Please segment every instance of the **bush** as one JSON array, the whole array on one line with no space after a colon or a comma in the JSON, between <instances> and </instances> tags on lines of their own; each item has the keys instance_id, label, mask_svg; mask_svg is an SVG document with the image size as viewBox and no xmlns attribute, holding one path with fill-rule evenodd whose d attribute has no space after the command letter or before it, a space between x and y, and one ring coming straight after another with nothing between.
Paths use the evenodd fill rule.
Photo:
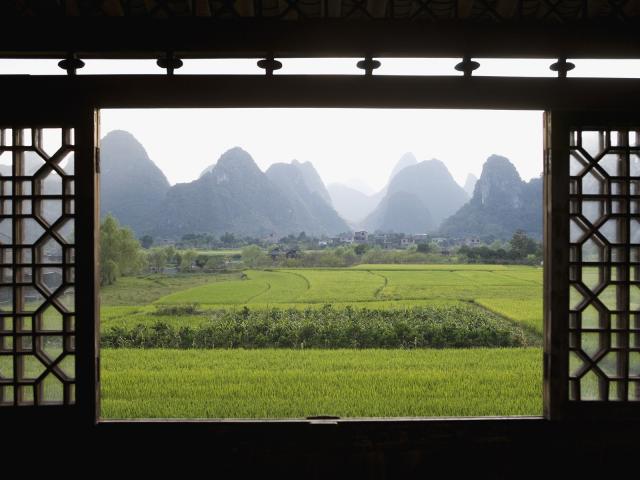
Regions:
<instances>
[{"instance_id":1,"label":"bush","mask_svg":"<svg viewBox=\"0 0 640 480\"><path fill-rule=\"evenodd\" d=\"M156 310L152 315L165 316L176 316L195 315L200 313L198 304L180 304L176 305L160 305L156 306Z\"/></svg>"}]
</instances>

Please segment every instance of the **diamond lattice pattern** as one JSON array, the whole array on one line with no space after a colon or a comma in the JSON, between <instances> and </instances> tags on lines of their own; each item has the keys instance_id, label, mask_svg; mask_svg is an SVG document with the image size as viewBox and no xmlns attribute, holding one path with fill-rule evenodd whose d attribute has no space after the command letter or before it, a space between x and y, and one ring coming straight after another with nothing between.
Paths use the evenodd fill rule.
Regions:
<instances>
[{"instance_id":1,"label":"diamond lattice pattern","mask_svg":"<svg viewBox=\"0 0 640 480\"><path fill-rule=\"evenodd\" d=\"M69 405L75 403L75 320L74 267L75 261L73 233L75 225L74 208L74 142L73 129L66 128L0 129L0 406L38 405Z\"/></svg>"},{"instance_id":2,"label":"diamond lattice pattern","mask_svg":"<svg viewBox=\"0 0 640 480\"><path fill-rule=\"evenodd\" d=\"M640 401L640 131L620 130L611 131L581 130L570 133L570 238L569 395L571 401Z\"/></svg>"}]
</instances>

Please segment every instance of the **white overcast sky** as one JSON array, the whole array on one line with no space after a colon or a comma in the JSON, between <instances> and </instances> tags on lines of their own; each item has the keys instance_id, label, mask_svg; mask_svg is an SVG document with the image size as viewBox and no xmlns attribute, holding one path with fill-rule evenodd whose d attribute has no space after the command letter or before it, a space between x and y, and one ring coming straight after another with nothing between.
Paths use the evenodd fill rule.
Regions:
<instances>
[{"instance_id":1,"label":"white overcast sky","mask_svg":"<svg viewBox=\"0 0 640 480\"><path fill-rule=\"evenodd\" d=\"M443 110L339 109L229 109L161 110L103 110L101 114L102 135L114 129L124 129L134 134L145 147L149 155L173 183L193 180L207 166L217 161L220 155L230 148L240 146L249 152L263 171L275 162L311 161L326 184L335 182L350 183L355 178L376 190L384 187L395 164L405 152L413 152L419 161L437 158L445 162L455 179L463 184L468 172L478 176L487 157L494 153L510 158L525 180L540 175L542 167L542 112Z\"/></svg>"},{"instance_id":2,"label":"white overcast sky","mask_svg":"<svg viewBox=\"0 0 640 480\"><path fill-rule=\"evenodd\" d=\"M103 110L101 116L101 136L116 128L130 131L144 146L152 160L161 168L172 184L194 180L205 167L215 162L229 148L240 146L249 152L262 170L275 162L311 161L326 183L354 183L353 178L376 190L385 186L391 170L402 154L412 151L419 161L437 158L445 162L455 179L462 184L469 172L478 176L487 157L493 153L509 157L525 180L540 175L542 168L542 113L526 111L335 109L156 109L152 110ZM549 69L552 59L479 59L481 66L473 75L555 76ZM383 65L375 74L432 75L455 74L453 67L460 59L381 59ZM640 60L570 60L577 66L568 76L597 77L640 77ZM276 74L361 74L355 65L358 59L283 59L284 68ZM261 74L254 59L187 60L177 74L227 73L232 74ZM136 73L162 73L153 60L88 60L79 74ZM1 59L0 74L65 74L57 65L57 60L13 60Z\"/></svg>"}]
</instances>

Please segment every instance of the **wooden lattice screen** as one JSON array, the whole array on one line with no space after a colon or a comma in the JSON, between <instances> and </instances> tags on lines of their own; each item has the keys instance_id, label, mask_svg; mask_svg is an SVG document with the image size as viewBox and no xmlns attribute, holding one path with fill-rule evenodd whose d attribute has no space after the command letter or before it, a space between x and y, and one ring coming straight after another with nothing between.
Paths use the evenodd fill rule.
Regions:
<instances>
[{"instance_id":1,"label":"wooden lattice screen","mask_svg":"<svg viewBox=\"0 0 640 480\"><path fill-rule=\"evenodd\" d=\"M0 129L0 404L10 406L33 405L70 405L75 403L75 250L74 130L69 128Z\"/></svg>"},{"instance_id":2,"label":"wooden lattice screen","mask_svg":"<svg viewBox=\"0 0 640 480\"><path fill-rule=\"evenodd\" d=\"M569 330L568 334L569 349L568 396L569 402L588 401L640 401L640 132L632 129L572 129L570 133L569 188Z\"/></svg>"}]
</instances>

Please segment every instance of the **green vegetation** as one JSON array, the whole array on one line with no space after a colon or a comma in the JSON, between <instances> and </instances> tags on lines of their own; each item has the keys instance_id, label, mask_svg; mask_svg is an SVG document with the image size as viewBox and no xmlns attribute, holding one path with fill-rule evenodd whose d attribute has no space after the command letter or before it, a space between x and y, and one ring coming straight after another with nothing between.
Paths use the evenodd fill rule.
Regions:
<instances>
[{"instance_id":1,"label":"green vegetation","mask_svg":"<svg viewBox=\"0 0 640 480\"><path fill-rule=\"evenodd\" d=\"M516 349L376 350L291 350L287 349L235 350L178 350L102 349L102 416L108 418L293 418L322 415L346 417L542 415L542 362L540 350L535 348Z\"/></svg>"},{"instance_id":2,"label":"green vegetation","mask_svg":"<svg viewBox=\"0 0 640 480\"><path fill-rule=\"evenodd\" d=\"M334 303L382 301L402 301L401 306L408 306L407 302L429 300L473 301L478 298L513 298L517 299L526 298L541 301L542 290L541 283L542 269L520 266L454 265L445 267L441 265L360 265L349 269L314 269L248 270L237 276L227 275L229 281L208 283L192 288L185 288L156 300L156 304L199 304L205 306L253 305ZM536 313L541 318L541 302L539 309Z\"/></svg>"},{"instance_id":3,"label":"green vegetation","mask_svg":"<svg viewBox=\"0 0 640 480\"><path fill-rule=\"evenodd\" d=\"M152 275L132 277L122 277L115 283L101 288L100 292L103 320L105 314L114 306L136 306L147 305L173 292L205 284L213 284L239 278L241 274L230 274L220 275L206 275L202 274L184 275Z\"/></svg>"},{"instance_id":4,"label":"green vegetation","mask_svg":"<svg viewBox=\"0 0 640 480\"><path fill-rule=\"evenodd\" d=\"M102 360L103 416L109 418L154 417L222 417L273 418L318 415L361 416L460 415L540 415L541 406L542 269L538 267L468 264L407 265L403 264L364 264L349 268L312 268L222 271L210 274L188 273L119 278L117 282L102 288L102 343Z\"/></svg>"},{"instance_id":5,"label":"green vegetation","mask_svg":"<svg viewBox=\"0 0 640 480\"><path fill-rule=\"evenodd\" d=\"M109 214L100 225L100 277L101 285L109 285L115 282L117 278L123 275L131 275L140 272L144 264L144 256L141 251L140 244L134 235L131 229L121 227L117 220Z\"/></svg>"},{"instance_id":6,"label":"green vegetation","mask_svg":"<svg viewBox=\"0 0 640 480\"><path fill-rule=\"evenodd\" d=\"M210 313L206 322L200 322L197 326L168 324L158 321L151 325L140 324L133 328L113 327L102 335L101 340L103 347L170 348L322 348L327 349L348 348L447 348L482 347L517 347L539 345L539 339L527 334L516 324L471 305L413 307L402 310L376 310L332 307L327 305L322 308L249 310L246 306L241 310ZM180 307L172 307L160 313L174 315L193 315L197 313L194 306L184 305Z\"/></svg>"}]
</instances>

